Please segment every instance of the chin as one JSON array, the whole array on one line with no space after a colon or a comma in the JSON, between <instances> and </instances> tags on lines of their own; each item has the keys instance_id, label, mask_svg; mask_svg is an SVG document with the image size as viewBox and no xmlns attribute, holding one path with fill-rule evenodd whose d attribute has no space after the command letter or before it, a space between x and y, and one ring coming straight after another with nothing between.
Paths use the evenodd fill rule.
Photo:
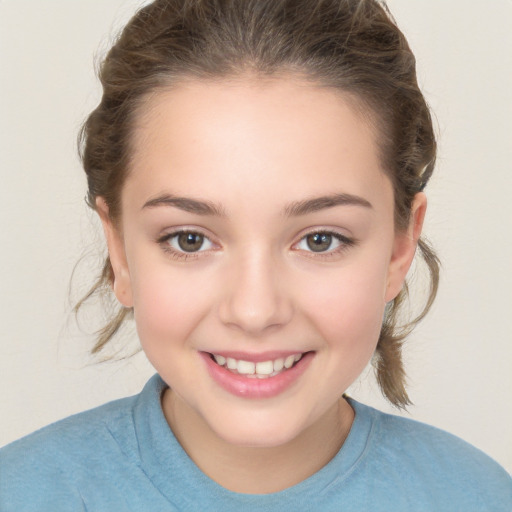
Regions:
<instances>
[{"instance_id":1,"label":"chin","mask_svg":"<svg viewBox=\"0 0 512 512\"><path fill-rule=\"evenodd\" d=\"M270 419L261 416L256 418L243 417L243 419L237 418L233 418L226 423L226 418L223 418L222 425L210 424L210 427L218 437L227 443L234 446L258 448L273 448L285 445L297 438L304 429L297 425L291 424L288 417L288 421L278 417Z\"/></svg>"}]
</instances>

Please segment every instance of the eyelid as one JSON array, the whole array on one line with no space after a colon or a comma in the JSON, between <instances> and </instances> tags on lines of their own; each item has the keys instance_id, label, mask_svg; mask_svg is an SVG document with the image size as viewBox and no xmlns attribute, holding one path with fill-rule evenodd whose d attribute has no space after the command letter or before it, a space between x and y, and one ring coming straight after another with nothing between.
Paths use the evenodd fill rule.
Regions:
<instances>
[{"instance_id":1,"label":"eyelid","mask_svg":"<svg viewBox=\"0 0 512 512\"><path fill-rule=\"evenodd\" d=\"M196 259L208 254L212 251L220 248L220 244L214 240L214 237L206 233L204 229L190 226L178 226L170 229L157 237L155 241L161 246L164 251L174 259L181 260ZM351 236L345 234L334 228L326 227L314 227L303 231L292 245L292 250L306 254L309 258L326 259L336 257L358 243L358 240ZM171 246L168 242L172 238L184 233L189 234L196 234L202 236L211 243L212 247L205 250L201 250L190 252L180 250ZM306 237L315 234L323 234L332 236L339 241L338 247L324 251L315 251L296 248Z\"/></svg>"},{"instance_id":2,"label":"eyelid","mask_svg":"<svg viewBox=\"0 0 512 512\"><path fill-rule=\"evenodd\" d=\"M300 234L297 241L292 245L292 249L306 253L308 257L321 258L325 258L334 257L347 250L359 242L353 236L349 236L333 228L321 227L317 227L315 228L311 228ZM324 251L320 251L316 252L311 250L298 249L297 246L307 237L316 234L320 234L329 235L338 240L340 244L338 247Z\"/></svg>"},{"instance_id":3,"label":"eyelid","mask_svg":"<svg viewBox=\"0 0 512 512\"><path fill-rule=\"evenodd\" d=\"M218 248L218 244L213 239L213 237L205 233L203 229L196 227L181 226L179 227L171 228L156 238L156 242L161 246L164 251L175 259L179 260L196 259L205 253L209 253L213 248ZM192 251L192 252L183 251L171 246L170 242L168 241L176 237L181 234L193 234L202 236L204 239L209 241L212 246L205 250Z\"/></svg>"},{"instance_id":4,"label":"eyelid","mask_svg":"<svg viewBox=\"0 0 512 512\"><path fill-rule=\"evenodd\" d=\"M160 233L156 237L156 241L161 240L183 233L188 233L197 234L209 239L213 243L219 244L213 241L217 238L209 231L209 230L200 226L192 225L178 225L165 228L160 230Z\"/></svg>"}]
</instances>

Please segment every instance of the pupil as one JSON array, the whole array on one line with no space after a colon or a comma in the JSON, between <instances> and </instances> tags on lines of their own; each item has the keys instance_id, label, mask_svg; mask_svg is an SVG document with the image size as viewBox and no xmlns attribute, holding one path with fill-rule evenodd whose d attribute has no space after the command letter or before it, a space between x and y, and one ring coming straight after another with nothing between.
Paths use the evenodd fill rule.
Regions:
<instances>
[{"instance_id":1,"label":"pupil","mask_svg":"<svg viewBox=\"0 0 512 512\"><path fill-rule=\"evenodd\" d=\"M317 252L321 252L326 250L330 247L332 240L332 235L319 233L307 236L307 242L308 246L312 251Z\"/></svg>"},{"instance_id":2,"label":"pupil","mask_svg":"<svg viewBox=\"0 0 512 512\"><path fill-rule=\"evenodd\" d=\"M203 235L192 233L183 233L179 235L178 240L179 247L186 252L194 252L200 249L203 243L204 239Z\"/></svg>"}]
</instances>

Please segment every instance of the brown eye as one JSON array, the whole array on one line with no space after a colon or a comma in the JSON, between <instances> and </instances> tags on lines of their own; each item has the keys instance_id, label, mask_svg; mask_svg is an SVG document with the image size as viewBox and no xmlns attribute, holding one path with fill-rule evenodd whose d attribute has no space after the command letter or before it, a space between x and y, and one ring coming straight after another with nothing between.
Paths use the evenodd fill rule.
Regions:
<instances>
[{"instance_id":1,"label":"brown eye","mask_svg":"<svg viewBox=\"0 0 512 512\"><path fill-rule=\"evenodd\" d=\"M164 252L169 253L174 259L185 259L188 257L198 257L203 253L210 251L216 247L214 243L205 235L198 231L191 231L183 229L164 235L156 240L163 250Z\"/></svg>"},{"instance_id":2,"label":"brown eye","mask_svg":"<svg viewBox=\"0 0 512 512\"><path fill-rule=\"evenodd\" d=\"M195 252L201 249L203 245L205 237L201 234L189 232L190 233L181 233L177 235L177 242L180 249L185 252Z\"/></svg>"},{"instance_id":3,"label":"brown eye","mask_svg":"<svg viewBox=\"0 0 512 512\"><path fill-rule=\"evenodd\" d=\"M306 242L309 249L314 252L322 252L327 250L331 248L333 236L327 233L314 233L306 237Z\"/></svg>"},{"instance_id":4,"label":"brown eye","mask_svg":"<svg viewBox=\"0 0 512 512\"><path fill-rule=\"evenodd\" d=\"M294 245L294 248L308 253L315 253L322 257L333 256L355 245L356 241L341 234L333 231L314 231L302 237L298 243Z\"/></svg>"}]
</instances>

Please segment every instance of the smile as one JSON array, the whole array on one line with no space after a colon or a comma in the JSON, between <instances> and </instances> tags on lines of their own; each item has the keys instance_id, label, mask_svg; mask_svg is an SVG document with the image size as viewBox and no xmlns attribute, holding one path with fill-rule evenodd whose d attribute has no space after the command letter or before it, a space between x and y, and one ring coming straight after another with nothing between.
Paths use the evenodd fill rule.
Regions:
<instances>
[{"instance_id":1,"label":"smile","mask_svg":"<svg viewBox=\"0 0 512 512\"><path fill-rule=\"evenodd\" d=\"M297 354L266 361L257 362L253 362L220 355L212 354L213 360L220 366L235 374L243 375L249 378L254 378L265 379L276 376L284 371L293 367L303 357L302 352Z\"/></svg>"},{"instance_id":2,"label":"smile","mask_svg":"<svg viewBox=\"0 0 512 512\"><path fill-rule=\"evenodd\" d=\"M278 396L294 386L301 381L301 377L310 365L316 354L315 350L306 352L288 353L247 354L242 352L234 352L219 354L204 352L199 352L200 358L204 361L208 373L213 381L230 394L246 399L266 399Z\"/></svg>"}]
</instances>

